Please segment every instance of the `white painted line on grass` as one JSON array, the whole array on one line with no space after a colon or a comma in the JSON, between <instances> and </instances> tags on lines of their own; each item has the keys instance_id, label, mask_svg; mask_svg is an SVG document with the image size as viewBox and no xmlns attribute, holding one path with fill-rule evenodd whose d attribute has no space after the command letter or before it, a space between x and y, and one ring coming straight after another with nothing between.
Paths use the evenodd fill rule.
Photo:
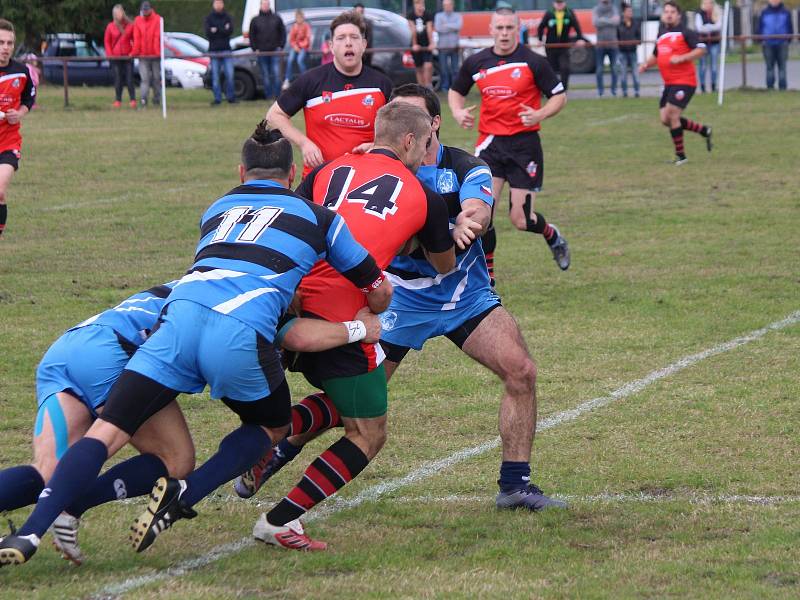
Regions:
<instances>
[{"instance_id":1,"label":"white painted line on grass","mask_svg":"<svg viewBox=\"0 0 800 600\"><path fill-rule=\"evenodd\" d=\"M642 378L625 384L608 395L592 399L573 408L545 418L537 424L537 431L540 432L574 420L585 413L600 408L636 393L657 381L670 376L713 356L727 352L749 343L760 339L769 333L800 323L800 311L796 311L785 318L742 336L695 354L684 357L664 368L653 371ZM386 494L428 478L458 463L499 447L502 440L498 437L474 447L460 450L445 458L427 463L402 477L382 482L366 489L348 499L335 496L325 504L318 507L304 518L308 522L323 518L340 511L356 507L366 502L375 500ZM216 547L204 555L184 561L174 567L149 574L131 578L105 588L93 598L112 598L137 588L167 579L182 576L186 573L237 553L256 543L251 537L245 537L238 541Z\"/></svg>"},{"instance_id":2,"label":"white painted line on grass","mask_svg":"<svg viewBox=\"0 0 800 600\"><path fill-rule=\"evenodd\" d=\"M800 496L762 496L748 495L704 494L693 492L679 492L665 491L661 493L634 492L630 493L613 493L609 492L591 495L576 495L552 494L552 497L578 504L585 503L589 504L636 503L650 503L681 502L700 505L723 504L748 504L762 506L771 506L794 503L800 503ZM483 495L448 495L444 496L425 496L392 498L391 502L404 503L493 503L495 496Z\"/></svg>"}]
</instances>

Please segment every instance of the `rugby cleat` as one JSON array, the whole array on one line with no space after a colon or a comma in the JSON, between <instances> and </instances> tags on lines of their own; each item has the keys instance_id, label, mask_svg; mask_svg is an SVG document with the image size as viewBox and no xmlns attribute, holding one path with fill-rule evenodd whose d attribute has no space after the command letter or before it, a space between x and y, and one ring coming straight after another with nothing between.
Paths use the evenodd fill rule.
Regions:
<instances>
[{"instance_id":1,"label":"rugby cleat","mask_svg":"<svg viewBox=\"0 0 800 600\"><path fill-rule=\"evenodd\" d=\"M30 560L37 550L40 540L34 533L26 536L22 536L12 533L0 540L0 567L7 565L15 565L22 564Z\"/></svg>"},{"instance_id":2,"label":"rugby cleat","mask_svg":"<svg viewBox=\"0 0 800 600\"><path fill-rule=\"evenodd\" d=\"M677 156L672 160L671 159L670 163L675 166L680 166L685 164L688 162L688 158L685 156Z\"/></svg>"},{"instance_id":3,"label":"rugby cleat","mask_svg":"<svg viewBox=\"0 0 800 600\"><path fill-rule=\"evenodd\" d=\"M77 566L81 565L84 559L77 540L78 529L80 523L79 519L63 511L56 519L51 528L51 532L53 536L53 543L55 547L61 554L64 559L70 561Z\"/></svg>"},{"instance_id":4,"label":"rugby cleat","mask_svg":"<svg viewBox=\"0 0 800 600\"><path fill-rule=\"evenodd\" d=\"M268 479L280 470L289 460L284 456L277 445L271 449L250 469L235 480L234 485L234 489L238 496L242 498L249 498L256 494Z\"/></svg>"},{"instance_id":5,"label":"rugby cleat","mask_svg":"<svg viewBox=\"0 0 800 600\"><path fill-rule=\"evenodd\" d=\"M185 481L161 476L157 481L150 495L150 501L145 511L134 521L129 538L135 551L142 552L152 545L158 535L170 527L178 520L185 518L190 519L196 517L197 513L181 501L180 497L186 489Z\"/></svg>"},{"instance_id":6,"label":"rugby cleat","mask_svg":"<svg viewBox=\"0 0 800 600\"><path fill-rule=\"evenodd\" d=\"M313 540L306 535L301 521L297 518L283 526L276 526L269 523L266 518L266 514L262 513L255 525L253 531L254 538L268 544L288 549L304 551L322 551L327 549L327 542Z\"/></svg>"},{"instance_id":7,"label":"rugby cleat","mask_svg":"<svg viewBox=\"0 0 800 600\"><path fill-rule=\"evenodd\" d=\"M560 233L557 227L551 225L555 232L556 236L556 240L550 247L554 259L562 271L564 271L568 269L571 263L570 249L566 240Z\"/></svg>"},{"instance_id":8,"label":"rugby cleat","mask_svg":"<svg viewBox=\"0 0 800 600\"><path fill-rule=\"evenodd\" d=\"M705 137L707 150L709 152L711 152L713 148L712 135L712 130L711 126L707 126L706 129L706 133Z\"/></svg>"},{"instance_id":9,"label":"rugby cleat","mask_svg":"<svg viewBox=\"0 0 800 600\"><path fill-rule=\"evenodd\" d=\"M502 509L525 509L533 511L538 511L546 509L559 508L564 509L568 507L565 502L551 498L545 495L540 488L533 484L529 484L523 488L501 489L496 498L496 507Z\"/></svg>"}]
</instances>

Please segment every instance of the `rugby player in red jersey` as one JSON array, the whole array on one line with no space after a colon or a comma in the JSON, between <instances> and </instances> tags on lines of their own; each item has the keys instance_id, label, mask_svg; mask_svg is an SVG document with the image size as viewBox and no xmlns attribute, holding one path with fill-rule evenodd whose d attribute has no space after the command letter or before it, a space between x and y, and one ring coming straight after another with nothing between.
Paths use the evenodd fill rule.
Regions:
<instances>
[{"instance_id":1,"label":"rugby player in red jersey","mask_svg":"<svg viewBox=\"0 0 800 600\"><path fill-rule=\"evenodd\" d=\"M34 105L36 90L27 67L23 64L11 59L15 45L15 31L12 23L0 18L0 236L2 236L7 220L6 192L14 173L18 169L22 142L20 131L20 121Z\"/></svg>"},{"instance_id":2,"label":"rugby player in red jersey","mask_svg":"<svg viewBox=\"0 0 800 600\"><path fill-rule=\"evenodd\" d=\"M661 123L668 127L675 147L676 156L673 162L676 166L687 162L684 146L683 131L688 130L697 133L705 138L708 152L712 149L711 127L682 117L682 111L686 108L694 93L697 85L696 71L693 61L706 53L705 44L701 43L696 32L685 28L681 23L681 9L675 2L668 0L663 7L661 27L653 54L639 67L640 73L657 64L664 82L664 89L659 103Z\"/></svg>"},{"instance_id":3,"label":"rugby player in red jersey","mask_svg":"<svg viewBox=\"0 0 800 600\"><path fill-rule=\"evenodd\" d=\"M557 114L566 103L565 89L545 59L519 43L519 18L512 8L498 8L492 16L490 30L495 45L474 54L465 60L448 94L448 101L454 118L461 127L470 129L475 125L474 106L466 106L466 96L474 83L482 94L475 154L487 163L492 172L494 202L497 207L506 180L510 188L510 219L517 229L541 234L547 242L559 267L565 271L571 263L568 244L557 228L549 224L541 214L534 211L535 195L542 187L544 167L542 150L538 132L542 121ZM482 239L491 275L493 270L494 229L490 229ZM541 95L549 98L545 105L541 105Z\"/></svg>"},{"instance_id":4,"label":"rugby player in red jersey","mask_svg":"<svg viewBox=\"0 0 800 600\"><path fill-rule=\"evenodd\" d=\"M362 153L370 148L374 137L375 116L391 95L392 83L385 75L362 62L366 47L366 24L356 12L343 12L331 22L333 62L310 70L299 77L280 96L267 112L267 119L271 127L280 129L281 133L302 151L304 165L303 176L324 162L351 152ZM290 118L303 108L306 128L305 134L292 124Z\"/></svg>"}]
</instances>

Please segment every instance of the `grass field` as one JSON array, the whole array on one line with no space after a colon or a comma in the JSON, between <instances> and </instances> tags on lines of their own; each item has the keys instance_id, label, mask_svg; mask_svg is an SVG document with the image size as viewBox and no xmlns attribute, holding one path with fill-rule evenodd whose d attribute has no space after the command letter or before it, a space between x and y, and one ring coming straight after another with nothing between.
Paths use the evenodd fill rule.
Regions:
<instances>
[{"instance_id":1,"label":"grass field","mask_svg":"<svg viewBox=\"0 0 800 600\"><path fill-rule=\"evenodd\" d=\"M88 560L80 569L63 562L47 541L30 565L0 570L0 588L4 597L280 598L577 598L797 598L800 594L800 317L800 203L797 173L799 94L731 93L721 109L707 95L694 98L687 115L713 125L717 146L710 156L699 138L687 133L688 165L672 168L670 135L658 122L655 100L575 101L543 128L547 184L536 205L570 240L574 260L569 272L559 272L542 240L511 229L500 208L497 274L505 305L516 316L539 367L539 420L554 417L535 440L534 480L548 492L569 498L571 510L546 514L499 513L493 504L500 453L496 444L499 383L444 341L436 340L406 360L390 386L390 441L372 465L339 496L308 519L308 530L331 545L327 553L288 553L246 541L257 515L292 486L303 468L333 437L320 439L267 485L254 502L232 499L229 486L199 505L200 518L179 523L142 556L127 546L127 530L143 502L105 506L87 514L80 535ZM0 245L0 466L27 462L34 411L34 372L38 359L63 330L138 290L174 278L191 264L200 212L235 184L239 146L266 109L262 102L210 110L207 92L172 92L170 118L164 123L156 112L111 111L107 91L72 90L73 109L63 110L58 89L44 88L39 109L25 123L24 161L9 193L9 225ZM235 424L235 416L204 394L182 399L201 462ZM447 143L469 147L475 133L456 130L448 114L442 136ZM793 320L734 345L723 344L795 314ZM597 408L569 417L559 414L598 397ZM296 400L311 389L294 375L290 380ZM18 524L28 513L22 509L9 516ZM682 364L679 359L714 348Z\"/></svg>"}]
</instances>

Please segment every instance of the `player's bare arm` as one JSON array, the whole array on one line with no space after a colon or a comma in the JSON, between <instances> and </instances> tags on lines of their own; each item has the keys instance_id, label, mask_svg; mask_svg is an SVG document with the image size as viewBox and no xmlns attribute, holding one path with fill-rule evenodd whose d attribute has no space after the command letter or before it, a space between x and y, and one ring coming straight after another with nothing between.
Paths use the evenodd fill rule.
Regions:
<instances>
[{"instance_id":1,"label":"player's bare arm","mask_svg":"<svg viewBox=\"0 0 800 600\"><path fill-rule=\"evenodd\" d=\"M646 61L639 66L639 72L642 73L656 65L657 59L655 55L651 54Z\"/></svg>"},{"instance_id":2,"label":"player's bare arm","mask_svg":"<svg viewBox=\"0 0 800 600\"><path fill-rule=\"evenodd\" d=\"M472 114L476 107L475 104L465 107L466 97L452 89L448 90L448 104L455 120L463 129L472 129L475 123L475 116Z\"/></svg>"},{"instance_id":3,"label":"player's bare arm","mask_svg":"<svg viewBox=\"0 0 800 600\"><path fill-rule=\"evenodd\" d=\"M562 93L551 97L541 109L537 110L524 104L520 104L520 110L518 114L524 126L533 126L559 113L566 104L567 100L566 94Z\"/></svg>"},{"instance_id":4,"label":"player's bare arm","mask_svg":"<svg viewBox=\"0 0 800 600\"><path fill-rule=\"evenodd\" d=\"M383 312L390 306L393 290L392 286L388 279L383 278L379 286L371 290L366 296L369 309L374 313L378 314Z\"/></svg>"},{"instance_id":5,"label":"player's bare arm","mask_svg":"<svg viewBox=\"0 0 800 600\"><path fill-rule=\"evenodd\" d=\"M319 352L358 341L366 343L376 343L380 338L381 325L377 315L365 307L358 312L354 320L345 322L330 322L319 319L303 318L298 318L292 321L291 326L283 336L281 345L286 349L298 352Z\"/></svg>"},{"instance_id":6,"label":"player's bare arm","mask_svg":"<svg viewBox=\"0 0 800 600\"><path fill-rule=\"evenodd\" d=\"M18 124L24 116L28 114L29 110L26 106L22 105L17 109L10 109L5 112L5 118L10 125Z\"/></svg>"},{"instance_id":7,"label":"player's bare arm","mask_svg":"<svg viewBox=\"0 0 800 600\"><path fill-rule=\"evenodd\" d=\"M275 102L267 112L266 119L270 127L279 129L282 135L295 145L301 149L305 165L311 168L319 166L323 161L322 153L317 145L292 124L290 116Z\"/></svg>"},{"instance_id":8,"label":"player's bare arm","mask_svg":"<svg viewBox=\"0 0 800 600\"><path fill-rule=\"evenodd\" d=\"M485 230L488 225L488 216L484 225L479 219L480 207L474 204L465 208L462 202L462 209L456 219L455 225L452 231L452 236L454 241L460 250L464 250L476 240ZM488 209L488 205L478 199L478 201Z\"/></svg>"},{"instance_id":9,"label":"player's bare arm","mask_svg":"<svg viewBox=\"0 0 800 600\"><path fill-rule=\"evenodd\" d=\"M669 59L671 64L679 64L692 61L699 58L704 55L706 51L705 47L700 46L685 54L673 56Z\"/></svg>"}]
</instances>

